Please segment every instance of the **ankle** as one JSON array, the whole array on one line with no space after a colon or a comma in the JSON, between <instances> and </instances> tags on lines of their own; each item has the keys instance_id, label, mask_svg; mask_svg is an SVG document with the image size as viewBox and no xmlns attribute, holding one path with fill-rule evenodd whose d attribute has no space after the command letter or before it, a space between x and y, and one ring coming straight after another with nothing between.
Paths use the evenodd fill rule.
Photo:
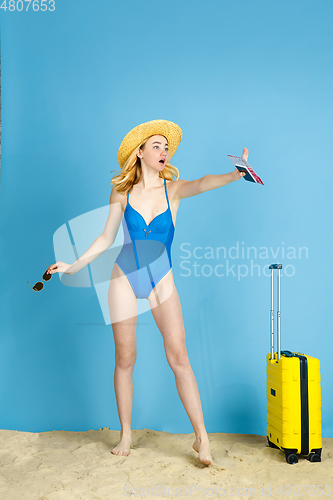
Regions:
<instances>
[{"instance_id":1,"label":"ankle","mask_svg":"<svg viewBox=\"0 0 333 500\"><path fill-rule=\"evenodd\" d=\"M120 432L120 436L123 437L131 437L131 430L130 428L128 429L121 429Z\"/></svg>"},{"instance_id":2,"label":"ankle","mask_svg":"<svg viewBox=\"0 0 333 500\"><path fill-rule=\"evenodd\" d=\"M208 441L208 435L205 429L195 432L196 439L200 442L207 441Z\"/></svg>"}]
</instances>

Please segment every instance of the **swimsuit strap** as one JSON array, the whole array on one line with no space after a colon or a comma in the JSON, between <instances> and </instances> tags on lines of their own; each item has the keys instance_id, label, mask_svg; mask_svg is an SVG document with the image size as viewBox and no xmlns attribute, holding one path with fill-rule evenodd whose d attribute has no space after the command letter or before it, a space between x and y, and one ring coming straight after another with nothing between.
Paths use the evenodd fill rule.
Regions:
<instances>
[{"instance_id":1,"label":"swimsuit strap","mask_svg":"<svg viewBox=\"0 0 333 500\"><path fill-rule=\"evenodd\" d=\"M166 179L164 179L164 183L166 196L167 200L169 210L170 208L169 201L167 191L166 183Z\"/></svg>"}]
</instances>

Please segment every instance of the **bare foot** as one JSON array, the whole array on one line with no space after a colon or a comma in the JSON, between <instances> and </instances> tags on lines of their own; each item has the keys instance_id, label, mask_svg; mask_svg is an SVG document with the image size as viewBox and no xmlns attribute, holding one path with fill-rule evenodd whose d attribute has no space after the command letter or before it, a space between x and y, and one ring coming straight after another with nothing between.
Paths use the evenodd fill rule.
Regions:
<instances>
[{"instance_id":1,"label":"bare foot","mask_svg":"<svg viewBox=\"0 0 333 500\"><path fill-rule=\"evenodd\" d=\"M193 445L193 449L197 452L199 453L199 454L198 458L200 462L206 465L212 465L212 457L210 451L208 436L200 438L197 436L195 441Z\"/></svg>"},{"instance_id":2,"label":"bare foot","mask_svg":"<svg viewBox=\"0 0 333 500\"><path fill-rule=\"evenodd\" d=\"M113 449L112 449L111 453L115 455L119 455L128 456L130 452L131 440L131 434L124 434L123 436L121 431L120 434L120 441L117 446Z\"/></svg>"}]
</instances>

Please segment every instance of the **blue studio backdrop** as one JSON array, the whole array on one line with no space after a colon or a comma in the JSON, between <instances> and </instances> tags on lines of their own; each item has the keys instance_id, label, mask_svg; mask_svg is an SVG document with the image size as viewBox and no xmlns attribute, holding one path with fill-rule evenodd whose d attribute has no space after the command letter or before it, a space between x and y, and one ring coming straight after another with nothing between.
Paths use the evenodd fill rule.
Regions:
<instances>
[{"instance_id":1,"label":"blue studio backdrop","mask_svg":"<svg viewBox=\"0 0 333 500\"><path fill-rule=\"evenodd\" d=\"M207 431L266 435L266 356L270 349L270 263L281 262L281 347L321 359L323 437L333 437L331 298L332 294L331 167L330 148L332 133L332 5L331 1L237 1L216 0L157 3L151 0L100 1L47 0L45 12L14 1L15 9L1 9L2 158L1 167L1 333L0 366L1 428L35 432L63 429L77 431L104 427L120 429L113 384L114 344L107 308L107 280L94 280L94 266L103 256L92 263L73 286L55 274L38 294L28 287L39 281L47 267L58 260L70 263L85 252L104 227L107 218L112 176L119 171L117 153L121 140L132 127L154 118L174 121L183 129L183 139L171 163L179 169L181 179L193 180L208 174L230 173L235 168L227 155L242 156L243 146L249 149L249 163L264 181L264 186L242 180L180 201L172 251L173 275L181 302L190 361L198 383ZM180 433L194 432L178 395L173 375L166 360L162 338L145 300L139 303L132 427ZM118 254L122 236L119 229L113 252L109 252L107 266Z\"/></svg>"}]
</instances>

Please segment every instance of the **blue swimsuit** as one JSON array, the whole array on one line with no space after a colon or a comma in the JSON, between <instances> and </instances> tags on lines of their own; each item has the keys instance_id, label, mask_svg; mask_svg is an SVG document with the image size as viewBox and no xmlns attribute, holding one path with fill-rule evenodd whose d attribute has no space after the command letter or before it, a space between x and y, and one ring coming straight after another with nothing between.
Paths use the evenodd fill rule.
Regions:
<instances>
[{"instance_id":1,"label":"blue swimsuit","mask_svg":"<svg viewBox=\"0 0 333 500\"><path fill-rule=\"evenodd\" d=\"M137 298L147 298L152 290L172 267L171 254L171 246L174 235L174 226L167 192L166 181L164 178L164 184L168 208L165 212L159 214L147 225L142 215L133 208L129 202L129 190L127 194L127 203L122 221L124 233L124 244L115 262L117 263L127 277Z\"/></svg>"}]
</instances>

